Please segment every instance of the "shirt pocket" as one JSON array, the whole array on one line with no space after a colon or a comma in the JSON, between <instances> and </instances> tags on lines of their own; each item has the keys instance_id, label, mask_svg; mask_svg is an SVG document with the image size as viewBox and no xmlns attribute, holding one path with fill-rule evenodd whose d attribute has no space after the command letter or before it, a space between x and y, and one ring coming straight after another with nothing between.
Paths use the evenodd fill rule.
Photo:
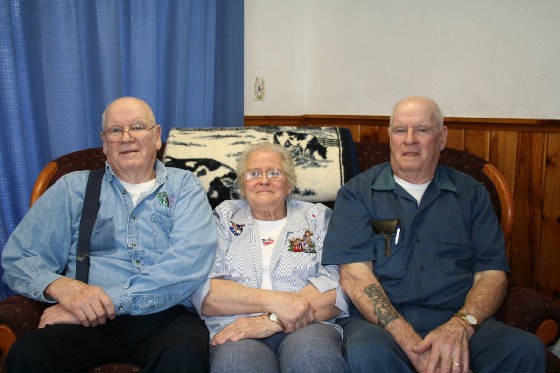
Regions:
<instances>
[{"instance_id":1,"label":"shirt pocket","mask_svg":"<svg viewBox=\"0 0 560 373\"><path fill-rule=\"evenodd\" d=\"M435 255L436 267L445 274L457 274L471 272L474 258L472 243L469 232L462 227L451 227L443 229L433 229L433 235L435 246Z\"/></svg>"},{"instance_id":2,"label":"shirt pocket","mask_svg":"<svg viewBox=\"0 0 560 373\"><path fill-rule=\"evenodd\" d=\"M115 231L113 217L109 218L105 218L103 219L97 218L92 232L90 243L90 254L92 255L101 256L115 253L117 249L115 238Z\"/></svg>"},{"instance_id":3,"label":"shirt pocket","mask_svg":"<svg viewBox=\"0 0 560 373\"><path fill-rule=\"evenodd\" d=\"M405 277L407 272L407 266L408 260L404 251L395 244L395 234L392 235L389 241L390 247L389 255L385 256L385 235L373 233L373 244L374 272L380 281L401 279Z\"/></svg>"},{"instance_id":4,"label":"shirt pocket","mask_svg":"<svg viewBox=\"0 0 560 373\"><path fill-rule=\"evenodd\" d=\"M153 242L153 245L155 252L160 254L164 252L168 249L169 245L169 236L171 232L173 225L173 220L167 217L155 213L150 217L151 222Z\"/></svg>"}]
</instances>

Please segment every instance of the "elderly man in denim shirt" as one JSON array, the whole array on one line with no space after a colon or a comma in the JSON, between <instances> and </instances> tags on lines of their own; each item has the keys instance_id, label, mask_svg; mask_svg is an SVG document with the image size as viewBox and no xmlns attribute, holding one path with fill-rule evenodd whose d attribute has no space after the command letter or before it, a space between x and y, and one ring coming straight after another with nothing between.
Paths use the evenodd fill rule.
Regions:
<instances>
[{"instance_id":1,"label":"elderly man in denim shirt","mask_svg":"<svg viewBox=\"0 0 560 373\"><path fill-rule=\"evenodd\" d=\"M525 331L503 324L492 317L506 295L508 268L502 232L487 192L483 185L466 175L438 163L440 151L446 147L447 133L439 107L433 100L423 97L410 97L398 102L394 109L389 130L391 154L390 162L375 166L349 181L339 190L324 245L323 264L339 264L342 287L354 304L349 318L339 320L344 330L343 346L349 372L442 372L543 372L545 363L544 347L536 336Z\"/></svg>"},{"instance_id":2,"label":"elderly man in denim shirt","mask_svg":"<svg viewBox=\"0 0 560 373\"><path fill-rule=\"evenodd\" d=\"M216 230L205 192L194 175L188 171L165 167L155 156L161 147L161 127L156 123L152 110L144 101L129 96L112 101L103 114L102 132L103 150L107 159L101 186L100 206L91 238L89 277L88 284L76 279L76 261L80 220L89 171L79 171L64 176L37 201L14 231L3 251L4 281L16 292L40 301L51 303L42 315L38 329L17 340L12 347L7 360L9 371L85 371L104 363L133 363L146 372L171 371L204 371L208 369L208 331L189 301L190 296L205 280L213 262L216 246Z\"/></svg>"}]
</instances>

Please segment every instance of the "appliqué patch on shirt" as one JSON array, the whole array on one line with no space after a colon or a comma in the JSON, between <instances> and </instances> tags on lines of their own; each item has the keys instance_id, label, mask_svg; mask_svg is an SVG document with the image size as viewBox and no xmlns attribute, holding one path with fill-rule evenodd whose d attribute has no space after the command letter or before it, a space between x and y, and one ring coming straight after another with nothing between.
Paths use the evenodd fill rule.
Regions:
<instances>
[{"instance_id":1,"label":"appliqu\u00e9 patch on shirt","mask_svg":"<svg viewBox=\"0 0 560 373\"><path fill-rule=\"evenodd\" d=\"M169 207L170 203L169 198L166 192L161 192L157 194L157 198L160 204L166 207Z\"/></svg>"},{"instance_id":2,"label":"appliqu\u00e9 patch on shirt","mask_svg":"<svg viewBox=\"0 0 560 373\"><path fill-rule=\"evenodd\" d=\"M316 253L315 244L311 238L313 234L310 230L306 230L302 238L297 237L289 240L290 246L288 251L295 252Z\"/></svg>"},{"instance_id":3,"label":"appliqu\u00e9 patch on shirt","mask_svg":"<svg viewBox=\"0 0 560 373\"><path fill-rule=\"evenodd\" d=\"M273 244L275 242L274 238L270 237L268 238L261 238L262 243L265 247L266 246Z\"/></svg>"},{"instance_id":4,"label":"appliqu\u00e9 patch on shirt","mask_svg":"<svg viewBox=\"0 0 560 373\"><path fill-rule=\"evenodd\" d=\"M244 224L237 224L231 221L230 220L231 225L229 229L234 234L232 235L238 236L241 234L244 228Z\"/></svg>"}]
</instances>

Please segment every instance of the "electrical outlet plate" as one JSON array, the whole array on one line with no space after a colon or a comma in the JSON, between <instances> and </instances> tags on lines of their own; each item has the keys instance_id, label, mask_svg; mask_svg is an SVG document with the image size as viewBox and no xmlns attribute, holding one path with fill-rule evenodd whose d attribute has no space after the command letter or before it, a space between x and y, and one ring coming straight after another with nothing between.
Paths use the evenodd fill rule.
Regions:
<instances>
[{"instance_id":1,"label":"electrical outlet plate","mask_svg":"<svg viewBox=\"0 0 560 373\"><path fill-rule=\"evenodd\" d=\"M265 97L265 83L263 78L261 77L257 77L255 78L254 87L254 100L259 101L264 101Z\"/></svg>"}]
</instances>

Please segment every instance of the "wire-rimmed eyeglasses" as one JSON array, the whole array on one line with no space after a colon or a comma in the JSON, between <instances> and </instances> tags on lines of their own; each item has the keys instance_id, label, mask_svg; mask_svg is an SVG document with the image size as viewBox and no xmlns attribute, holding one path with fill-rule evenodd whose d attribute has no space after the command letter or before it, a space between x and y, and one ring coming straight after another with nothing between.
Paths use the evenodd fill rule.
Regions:
<instances>
[{"instance_id":1,"label":"wire-rimmed eyeglasses","mask_svg":"<svg viewBox=\"0 0 560 373\"><path fill-rule=\"evenodd\" d=\"M272 168L272 169L263 170L257 169L246 170L244 173L245 177L245 179L250 181L253 180L257 180L261 179L265 174L268 179L269 179L274 181L279 179L284 175L284 171L280 169L276 168Z\"/></svg>"},{"instance_id":2,"label":"wire-rimmed eyeglasses","mask_svg":"<svg viewBox=\"0 0 560 373\"><path fill-rule=\"evenodd\" d=\"M102 133L106 141L111 143L120 142L123 137L125 132L127 132L130 138L133 139L139 138L146 135L149 131L155 128L158 125L156 124L150 127L143 123L137 123L128 128L118 127L116 126L105 129Z\"/></svg>"}]
</instances>

